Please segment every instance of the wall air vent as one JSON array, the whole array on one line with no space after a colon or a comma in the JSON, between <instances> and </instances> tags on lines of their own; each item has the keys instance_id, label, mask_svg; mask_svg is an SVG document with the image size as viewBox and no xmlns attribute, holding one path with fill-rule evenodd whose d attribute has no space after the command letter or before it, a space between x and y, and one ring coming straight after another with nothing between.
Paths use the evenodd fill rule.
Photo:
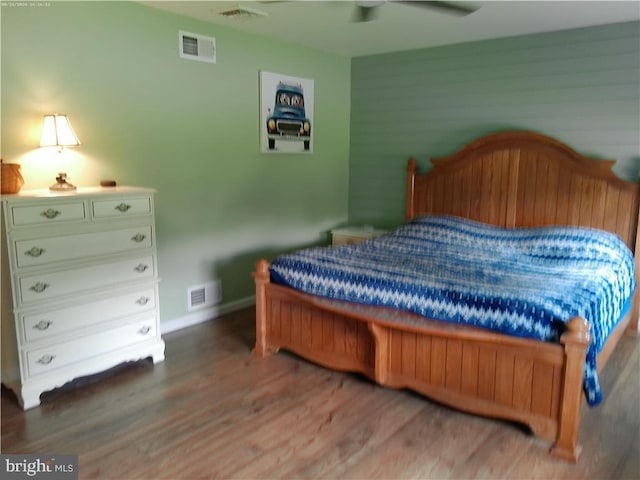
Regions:
<instances>
[{"instance_id":1,"label":"wall air vent","mask_svg":"<svg viewBox=\"0 0 640 480\"><path fill-rule=\"evenodd\" d=\"M216 42L215 38L183 31L179 31L179 53L182 58L212 63L216 63Z\"/></svg>"},{"instance_id":2,"label":"wall air vent","mask_svg":"<svg viewBox=\"0 0 640 480\"><path fill-rule=\"evenodd\" d=\"M188 311L191 311L212 306L220 302L222 296L221 285L221 281L214 281L201 285L193 286L188 288L187 296L188 304Z\"/></svg>"}]
</instances>

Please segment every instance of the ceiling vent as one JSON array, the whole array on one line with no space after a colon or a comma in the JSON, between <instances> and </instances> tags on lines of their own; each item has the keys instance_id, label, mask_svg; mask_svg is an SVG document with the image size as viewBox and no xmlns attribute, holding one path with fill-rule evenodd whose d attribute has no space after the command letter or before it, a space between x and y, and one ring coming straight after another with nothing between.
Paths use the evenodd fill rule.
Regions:
<instances>
[{"instance_id":1,"label":"ceiling vent","mask_svg":"<svg viewBox=\"0 0 640 480\"><path fill-rule=\"evenodd\" d=\"M216 63L216 42L215 38L183 31L179 31L179 51L180 57L187 59L211 63Z\"/></svg>"},{"instance_id":2,"label":"ceiling vent","mask_svg":"<svg viewBox=\"0 0 640 480\"><path fill-rule=\"evenodd\" d=\"M220 15L224 16L228 18L241 19L245 19L257 17L265 17L269 15L267 13L257 9L248 7L243 5L239 5L238 7L220 12Z\"/></svg>"}]
</instances>

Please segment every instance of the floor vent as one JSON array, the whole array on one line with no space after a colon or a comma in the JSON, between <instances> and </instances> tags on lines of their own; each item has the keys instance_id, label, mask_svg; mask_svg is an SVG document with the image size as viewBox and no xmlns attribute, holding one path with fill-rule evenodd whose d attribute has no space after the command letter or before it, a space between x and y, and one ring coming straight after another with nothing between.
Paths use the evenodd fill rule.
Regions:
<instances>
[{"instance_id":1,"label":"floor vent","mask_svg":"<svg viewBox=\"0 0 640 480\"><path fill-rule=\"evenodd\" d=\"M183 31L179 31L179 53L182 58L212 63L216 63L216 42L215 38Z\"/></svg>"},{"instance_id":2,"label":"floor vent","mask_svg":"<svg viewBox=\"0 0 640 480\"><path fill-rule=\"evenodd\" d=\"M219 281L215 281L200 285L189 287L187 296L188 304L188 311L192 311L212 306L220 302L221 298L221 286Z\"/></svg>"}]
</instances>

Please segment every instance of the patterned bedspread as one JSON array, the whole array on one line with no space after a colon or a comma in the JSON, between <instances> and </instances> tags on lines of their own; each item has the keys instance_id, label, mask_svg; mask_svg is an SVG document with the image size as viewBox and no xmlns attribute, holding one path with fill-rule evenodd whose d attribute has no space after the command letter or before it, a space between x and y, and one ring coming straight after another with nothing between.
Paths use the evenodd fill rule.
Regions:
<instances>
[{"instance_id":1,"label":"patterned bedspread","mask_svg":"<svg viewBox=\"0 0 640 480\"><path fill-rule=\"evenodd\" d=\"M449 216L424 216L416 219L389 234L354 245L310 248L278 257L271 265L271 276L273 281L311 294L359 303L396 307L434 319L473 325L512 335L554 342L558 341L567 321L576 316L584 317L590 324L591 343L588 348L584 379L584 386L589 405L597 405L602 399L596 369L596 359L608 336L629 307L635 284L633 257L626 245L615 235L599 230L569 227L548 227L532 229L504 229Z\"/></svg>"}]
</instances>

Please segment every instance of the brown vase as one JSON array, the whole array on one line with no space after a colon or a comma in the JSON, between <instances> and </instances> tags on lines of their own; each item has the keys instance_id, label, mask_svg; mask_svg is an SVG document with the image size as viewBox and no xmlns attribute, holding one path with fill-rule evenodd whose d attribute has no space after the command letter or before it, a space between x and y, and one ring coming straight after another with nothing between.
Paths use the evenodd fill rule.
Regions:
<instances>
[{"instance_id":1,"label":"brown vase","mask_svg":"<svg viewBox=\"0 0 640 480\"><path fill-rule=\"evenodd\" d=\"M0 175L1 183L1 194L14 194L19 192L24 183L24 180L20 172L21 166L18 164L6 164L0 159L1 169Z\"/></svg>"}]
</instances>

